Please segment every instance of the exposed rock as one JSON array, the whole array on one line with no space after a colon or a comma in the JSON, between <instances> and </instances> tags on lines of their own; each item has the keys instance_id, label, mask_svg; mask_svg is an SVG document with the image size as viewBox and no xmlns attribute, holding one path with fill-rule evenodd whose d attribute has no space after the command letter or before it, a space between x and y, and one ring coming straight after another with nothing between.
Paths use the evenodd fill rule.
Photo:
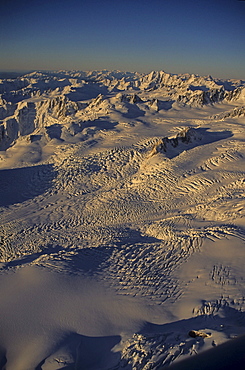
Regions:
<instances>
[{"instance_id":1,"label":"exposed rock","mask_svg":"<svg viewBox=\"0 0 245 370\"><path fill-rule=\"evenodd\" d=\"M201 136L198 133L196 129L190 127L186 127L177 134L176 137L178 140L178 144L180 140L185 143L190 143L197 140L201 140Z\"/></svg>"},{"instance_id":2,"label":"exposed rock","mask_svg":"<svg viewBox=\"0 0 245 370\"><path fill-rule=\"evenodd\" d=\"M100 94L94 99L92 99L88 106L89 110L90 109L97 107L102 103L103 99L103 96L104 95Z\"/></svg>"},{"instance_id":3,"label":"exposed rock","mask_svg":"<svg viewBox=\"0 0 245 370\"><path fill-rule=\"evenodd\" d=\"M183 104L191 105L192 106L203 106L203 105L216 103L225 99L225 92L223 86L218 88L205 91L201 90L196 90L192 91L192 90L189 91L183 95L179 95L177 98L177 101Z\"/></svg>"},{"instance_id":4,"label":"exposed rock","mask_svg":"<svg viewBox=\"0 0 245 370\"><path fill-rule=\"evenodd\" d=\"M110 71L104 70L87 72L71 71L41 72L37 71L11 79L0 79L0 118L1 130L0 134L1 148L5 148L21 136L35 134L34 131L58 124L71 128L71 135L73 130L71 123L75 124L74 134L84 121L92 121L108 115L113 109L117 115L118 104L120 110L129 118L135 118L140 115L144 115L150 109L156 112L173 108L173 103L193 107L201 107L207 104L213 104L224 101L228 102L233 101L243 102L245 98L245 91L244 82L240 80L221 80L210 77L212 76L203 77L193 74L172 74L161 71L153 71L147 74L132 72ZM235 117L244 115L244 106L214 117L216 119L224 119L228 117ZM175 147L179 142L180 136L171 139L165 138L157 146L158 150L164 151L168 145ZM126 92L118 93L119 89ZM141 104L140 110L136 105ZM149 93L154 90L153 95Z\"/></svg>"},{"instance_id":5,"label":"exposed rock","mask_svg":"<svg viewBox=\"0 0 245 370\"><path fill-rule=\"evenodd\" d=\"M151 107L149 108L156 110L154 111L159 111L160 107L160 104L159 99L154 99L152 100L147 104Z\"/></svg>"},{"instance_id":6,"label":"exposed rock","mask_svg":"<svg viewBox=\"0 0 245 370\"><path fill-rule=\"evenodd\" d=\"M11 142L17 139L19 135L19 127L18 123L16 119L12 117L13 118L7 118L5 121L5 125L4 123L5 129L5 135L6 139L10 140Z\"/></svg>"},{"instance_id":7,"label":"exposed rock","mask_svg":"<svg viewBox=\"0 0 245 370\"><path fill-rule=\"evenodd\" d=\"M34 131L35 127L36 113L36 104L32 102L25 102L24 100L23 104L20 104L18 108L16 116L16 120L18 123L18 131L20 136L22 136L30 134Z\"/></svg>"},{"instance_id":8,"label":"exposed rock","mask_svg":"<svg viewBox=\"0 0 245 370\"><path fill-rule=\"evenodd\" d=\"M235 101L241 98L241 99L245 99L245 88L243 87L239 87L237 88L232 91L230 91L226 92L225 97L226 100L229 101Z\"/></svg>"},{"instance_id":9,"label":"exposed rock","mask_svg":"<svg viewBox=\"0 0 245 370\"><path fill-rule=\"evenodd\" d=\"M24 100L13 106L12 104L9 105L5 104L0 107L0 115L2 111L3 124L1 131L1 139L2 147L5 147L15 140L20 136L28 135L34 132L35 129L51 125L58 120L60 124L67 117L76 113L79 108L79 104L71 101L66 97L62 95L54 98L43 98L45 99L34 101ZM7 112L12 113L12 114L6 117Z\"/></svg>"},{"instance_id":10,"label":"exposed rock","mask_svg":"<svg viewBox=\"0 0 245 370\"><path fill-rule=\"evenodd\" d=\"M204 338L210 337L211 335L204 332L192 330L190 331L188 332L190 333L188 333L190 337L197 338L197 337Z\"/></svg>"},{"instance_id":11,"label":"exposed rock","mask_svg":"<svg viewBox=\"0 0 245 370\"><path fill-rule=\"evenodd\" d=\"M181 143L189 144L197 140L201 140L201 137L194 128L186 127L178 133L175 137L171 138L166 137L162 139L159 139L154 145L149 155L149 157L151 157L156 154L159 153L166 153L169 148L175 148Z\"/></svg>"},{"instance_id":12,"label":"exposed rock","mask_svg":"<svg viewBox=\"0 0 245 370\"><path fill-rule=\"evenodd\" d=\"M210 117L211 119L222 120L226 119L227 118L235 118L243 116L245 116L245 106L241 106L243 107L237 107L229 111L220 113L220 114L215 115Z\"/></svg>"},{"instance_id":13,"label":"exposed rock","mask_svg":"<svg viewBox=\"0 0 245 370\"><path fill-rule=\"evenodd\" d=\"M0 120L2 120L9 116L13 115L16 108L16 106L15 104L9 103L4 99L3 100L0 96Z\"/></svg>"},{"instance_id":14,"label":"exposed rock","mask_svg":"<svg viewBox=\"0 0 245 370\"><path fill-rule=\"evenodd\" d=\"M116 97L118 101L123 102L134 104L141 103L144 101L136 94L126 94L118 93Z\"/></svg>"}]
</instances>

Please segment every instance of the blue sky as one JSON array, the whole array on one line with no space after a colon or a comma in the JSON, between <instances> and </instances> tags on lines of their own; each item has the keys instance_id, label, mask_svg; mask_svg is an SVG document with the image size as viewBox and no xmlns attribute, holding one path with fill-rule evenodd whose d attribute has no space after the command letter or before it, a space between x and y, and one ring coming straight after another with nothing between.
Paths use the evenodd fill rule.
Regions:
<instances>
[{"instance_id":1,"label":"blue sky","mask_svg":"<svg viewBox=\"0 0 245 370\"><path fill-rule=\"evenodd\" d=\"M240 78L245 80L245 1L233 0L160 0L112 0L47 0L1 0L0 7L0 71L69 69L84 70L102 69L147 72L154 70L162 70L172 73L193 73L223 78Z\"/></svg>"}]
</instances>

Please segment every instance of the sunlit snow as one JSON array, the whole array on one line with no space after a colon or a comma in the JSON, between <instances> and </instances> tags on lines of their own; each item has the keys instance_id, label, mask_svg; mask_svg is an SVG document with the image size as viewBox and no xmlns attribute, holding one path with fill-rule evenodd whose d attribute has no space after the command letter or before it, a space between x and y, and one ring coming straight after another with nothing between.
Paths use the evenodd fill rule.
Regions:
<instances>
[{"instance_id":1,"label":"sunlit snow","mask_svg":"<svg viewBox=\"0 0 245 370\"><path fill-rule=\"evenodd\" d=\"M113 71L58 71L54 72L35 72L13 79L0 80L0 270L0 368L8 370L46 370L67 369L104 370L121 369L154 370L206 350L245 333L245 294L244 277L245 255L245 193L244 142L245 82L238 80L224 80L193 75L174 75L161 71L148 74ZM206 334L195 337L189 335L190 330Z\"/></svg>"}]
</instances>

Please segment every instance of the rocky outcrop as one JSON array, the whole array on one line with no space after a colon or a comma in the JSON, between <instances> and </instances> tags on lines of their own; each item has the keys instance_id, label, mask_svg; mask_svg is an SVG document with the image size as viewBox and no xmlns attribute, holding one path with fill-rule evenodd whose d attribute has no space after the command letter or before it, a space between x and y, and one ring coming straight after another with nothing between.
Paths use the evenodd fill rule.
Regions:
<instances>
[{"instance_id":1,"label":"rocky outcrop","mask_svg":"<svg viewBox=\"0 0 245 370\"><path fill-rule=\"evenodd\" d=\"M9 117L5 119L5 121L1 124L0 125L0 150L4 150L8 148L11 143L16 140L19 136L19 126L17 120L13 117Z\"/></svg>"},{"instance_id":2,"label":"rocky outcrop","mask_svg":"<svg viewBox=\"0 0 245 370\"><path fill-rule=\"evenodd\" d=\"M32 102L24 102L18 106L16 113L16 118L15 118L18 124L18 130L19 136L23 136L31 133L34 131L36 124L36 118L37 114L36 110L36 104Z\"/></svg>"},{"instance_id":3,"label":"rocky outcrop","mask_svg":"<svg viewBox=\"0 0 245 370\"><path fill-rule=\"evenodd\" d=\"M2 110L0 110L2 121L0 135L0 148L5 148L18 138L18 137L28 135L34 132L36 128L41 128L58 122L61 123L68 115L74 115L79 109L79 104L75 102L72 102L66 97L62 95L57 97L40 100L24 100L15 105L8 105L6 104L1 106ZM12 115L7 116L8 112Z\"/></svg>"},{"instance_id":4,"label":"rocky outcrop","mask_svg":"<svg viewBox=\"0 0 245 370\"><path fill-rule=\"evenodd\" d=\"M5 148L21 136L32 134L36 130L55 125L61 125L72 128L71 132L77 132L73 128L77 127L81 128L84 121L92 121L105 116L114 111L116 115L118 109L127 118L136 118L145 114L148 110L157 112L171 109L180 106L201 107L208 104L212 105L222 101L231 102L245 103L245 89L244 82L240 80L229 80L225 81L213 78L211 76L203 77L193 74L172 74L161 71L153 71L147 74L132 72L110 71L105 70L101 71L80 72L78 71L34 72L11 79L0 80L0 148ZM226 113L216 119L240 116L244 113L242 107ZM167 139L171 141L161 145L175 145L172 139Z\"/></svg>"},{"instance_id":5,"label":"rocky outcrop","mask_svg":"<svg viewBox=\"0 0 245 370\"><path fill-rule=\"evenodd\" d=\"M78 103L70 101L66 96L62 95L53 98L49 98L41 101L36 104L39 115L45 115L46 113L57 119L71 115L73 115L78 111L80 107Z\"/></svg>"},{"instance_id":6,"label":"rocky outcrop","mask_svg":"<svg viewBox=\"0 0 245 370\"><path fill-rule=\"evenodd\" d=\"M149 155L150 158L158 153L167 153L169 149L178 147L181 143L188 144L195 142L193 141L201 140L201 137L199 133L193 128L187 127L182 130L174 137L170 138L166 137L158 140L154 145Z\"/></svg>"},{"instance_id":7,"label":"rocky outcrop","mask_svg":"<svg viewBox=\"0 0 245 370\"><path fill-rule=\"evenodd\" d=\"M13 115L16 108L16 105L8 102L4 99L1 98L1 95L0 98L0 120L2 120L9 116Z\"/></svg>"},{"instance_id":8,"label":"rocky outcrop","mask_svg":"<svg viewBox=\"0 0 245 370\"><path fill-rule=\"evenodd\" d=\"M237 88L232 91L227 91L225 95L226 100L229 101L236 101L242 99L244 102L245 100L245 88L241 86Z\"/></svg>"},{"instance_id":9,"label":"rocky outcrop","mask_svg":"<svg viewBox=\"0 0 245 370\"><path fill-rule=\"evenodd\" d=\"M245 106L241 106L243 107L237 107L229 111L220 113L220 114L215 115L210 117L212 119L219 120L223 120L227 118L236 118L240 117L245 116Z\"/></svg>"},{"instance_id":10,"label":"rocky outcrop","mask_svg":"<svg viewBox=\"0 0 245 370\"><path fill-rule=\"evenodd\" d=\"M119 102L123 102L132 104L143 103L143 100L136 94L126 94L120 93L116 95L116 97L118 101Z\"/></svg>"},{"instance_id":11,"label":"rocky outcrop","mask_svg":"<svg viewBox=\"0 0 245 370\"><path fill-rule=\"evenodd\" d=\"M176 100L180 103L189 105L194 106L202 106L204 105L216 103L223 100L226 96L223 86L221 86L221 87L205 91L197 89L193 91L192 90L188 90L184 95L179 95Z\"/></svg>"}]
</instances>

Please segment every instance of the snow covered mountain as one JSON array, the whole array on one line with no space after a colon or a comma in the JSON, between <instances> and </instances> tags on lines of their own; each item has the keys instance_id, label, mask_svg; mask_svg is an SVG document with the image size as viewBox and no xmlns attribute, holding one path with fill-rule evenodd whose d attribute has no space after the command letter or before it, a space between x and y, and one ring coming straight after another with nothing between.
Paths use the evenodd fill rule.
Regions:
<instances>
[{"instance_id":1,"label":"snow covered mountain","mask_svg":"<svg viewBox=\"0 0 245 370\"><path fill-rule=\"evenodd\" d=\"M132 118L146 114L152 110L157 112L161 110L178 109L183 106L198 107L223 102L245 102L245 82L234 80L223 81L210 77L202 77L194 75L172 75L163 71L146 74L102 71L86 72L61 72L34 72L14 79L0 80L0 149L5 150L18 138L38 131L47 140L52 139L54 135L58 139L64 140L68 137L72 138L86 126L86 122L103 117L107 117L119 110L123 110L124 114ZM50 134L47 128L60 124L60 135Z\"/></svg>"},{"instance_id":2,"label":"snow covered mountain","mask_svg":"<svg viewBox=\"0 0 245 370\"><path fill-rule=\"evenodd\" d=\"M245 254L245 195L244 146L245 81L225 80L186 74L178 75L154 71L148 74L104 70L85 72L74 71L36 72L0 81L0 293L0 369L13 370L76 370L154 370L166 367L181 360L219 345L245 333L245 295L244 276Z\"/></svg>"}]
</instances>

